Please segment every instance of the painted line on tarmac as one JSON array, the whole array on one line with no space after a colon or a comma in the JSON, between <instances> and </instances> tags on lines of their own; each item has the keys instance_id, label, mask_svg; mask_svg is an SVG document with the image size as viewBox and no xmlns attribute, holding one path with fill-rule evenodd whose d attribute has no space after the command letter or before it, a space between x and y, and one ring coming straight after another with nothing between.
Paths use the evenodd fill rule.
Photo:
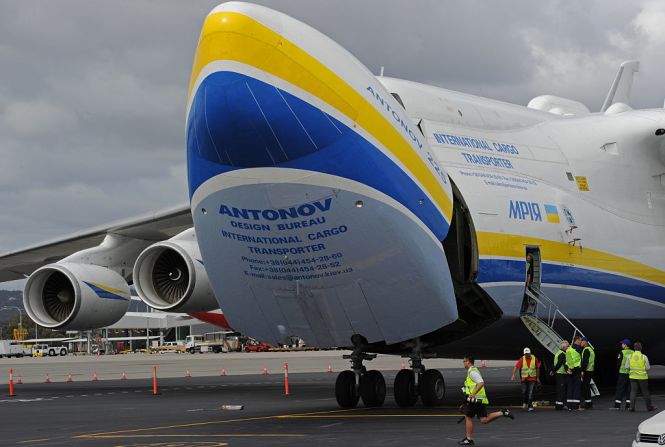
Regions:
<instances>
[{"instance_id":1,"label":"painted line on tarmac","mask_svg":"<svg viewBox=\"0 0 665 447\"><path fill-rule=\"evenodd\" d=\"M304 437L308 435L304 434L298 433L252 434L247 434L241 433L239 434L143 434L121 435L99 435L77 436L77 438L96 439L106 439L129 438L165 438L198 437L213 438L217 437L226 438L283 438Z\"/></svg>"},{"instance_id":2,"label":"painted line on tarmac","mask_svg":"<svg viewBox=\"0 0 665 447\"><path fill-rule=\"evenodd\" d=\"M150 436L159 436L155 431L161 430L196 427L203 426L226 424L264 420L276 419L280 416L288 416L288 414L279 414L277 415L272 415L233 419L208 421L183 424L179 424L151 427L104 432L84 434L73 436L74 439L79 438L93 438L107 436L125 435L130 434L144 432L153 432ZM360 409L346 409L342 410L334 410L321 412L293 414L295 416L300 415L337 413L344 412L352 412Z\"/></svg>"},{"instance_id":3,"label":"painted line on tarmac","mask_svg":"<svg viewBox=\"0 0 665 447\"><path fill-rule=\"evenodd\" d=\"M459 417L463 416L461 413L455 414L444 413L440 414L389 414L358 414L324 415L285 415L275 417L278 419L329 419L352 418L392 418L431 417Z\"/></svg>"}]
</instances>

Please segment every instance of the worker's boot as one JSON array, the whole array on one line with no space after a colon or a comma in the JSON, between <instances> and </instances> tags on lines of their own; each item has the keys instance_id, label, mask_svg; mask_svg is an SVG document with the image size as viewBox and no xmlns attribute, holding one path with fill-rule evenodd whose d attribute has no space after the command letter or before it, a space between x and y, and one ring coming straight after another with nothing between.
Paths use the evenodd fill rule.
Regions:
<instances>
[{"instance_id":1,"label":"worker's boot","mask_svg":"<svg viewBox=\"0 0 665 447\"><path fill-rule=\"evenodd\" d=\"M647 407L647 411L656 411L657 409L658 408L652 405L650 405Z\"/></svg>"}]
</instances>

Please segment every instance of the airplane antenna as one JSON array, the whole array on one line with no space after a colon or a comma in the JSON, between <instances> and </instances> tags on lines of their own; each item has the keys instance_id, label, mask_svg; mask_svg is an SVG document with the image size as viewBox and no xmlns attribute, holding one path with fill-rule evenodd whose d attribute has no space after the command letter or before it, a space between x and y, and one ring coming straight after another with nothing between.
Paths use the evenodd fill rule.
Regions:
<instances>
[{"instance_id":1,"label":"airplane antenna","mask_svg":"<svg viewBox=\"0 0 665 447\"><path fill-rule=\"evenodd\" d=\"M380 71L380 75L378 76L383 77L384 75L384 68L386 67L382 66L381 65Z\"/></svg>"}]
</instances>

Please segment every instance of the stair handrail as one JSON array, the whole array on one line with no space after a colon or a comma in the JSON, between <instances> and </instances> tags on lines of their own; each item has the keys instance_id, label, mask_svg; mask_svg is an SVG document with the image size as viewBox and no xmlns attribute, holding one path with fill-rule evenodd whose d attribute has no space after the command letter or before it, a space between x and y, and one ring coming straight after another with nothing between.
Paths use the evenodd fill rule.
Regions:
<instances>
[{"instance_id":1,"label":"stair handrail","mask_svg":"<svg viewBox=\"0 0 665 447\"><path fill-rule=\"evenodd\" d=\"M546 322L547 325L552 329L554 329L554 324L557 314L561 316L574 330L571 342L578 333L583 337L585 336L580 329L559 309L559 306L540 289L533 289L526 287L525 291L528 296L536 302L536 306L532 313L532 315ZM547 308L547 314L548 312L547 320L545 320L538 315L538 305L540 305Z\"/></svg>"}]
</instances>

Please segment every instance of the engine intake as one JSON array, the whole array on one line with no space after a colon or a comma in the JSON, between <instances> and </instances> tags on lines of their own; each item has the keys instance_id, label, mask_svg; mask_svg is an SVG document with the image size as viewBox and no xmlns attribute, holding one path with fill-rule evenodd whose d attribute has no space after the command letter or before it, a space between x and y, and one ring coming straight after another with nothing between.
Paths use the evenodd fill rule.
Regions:
<instances>
[{"instance_id":1,"label":"engine intake","mask_svg":"<svg viewBox=\"0 0 665 447\"><path fill-rule=\"evenodd\" d=\"M128 284L119 274L107 268L95 265L64 262L45 266L37 270L29 277L24 290L24 306L29 316L40 325L49 328L85 330L107 326L119 321L127 310L130 302L130 293Z\"/></svg>"},{"instance_id":2,"label":"engine intake","mask_svg":"<svg viewBox=\"0 0 665 447\"><path fill-rule=\"evenodd\" d=\"M154 308L165 311L194 312L206 312L220 307L209 284L207 274L203 265L194 229L189 229L166 241L158 242L145 249L138 257L134 266L133 276L136 289L139 296L145 303Z\"/></svg>"}]
</instances>

